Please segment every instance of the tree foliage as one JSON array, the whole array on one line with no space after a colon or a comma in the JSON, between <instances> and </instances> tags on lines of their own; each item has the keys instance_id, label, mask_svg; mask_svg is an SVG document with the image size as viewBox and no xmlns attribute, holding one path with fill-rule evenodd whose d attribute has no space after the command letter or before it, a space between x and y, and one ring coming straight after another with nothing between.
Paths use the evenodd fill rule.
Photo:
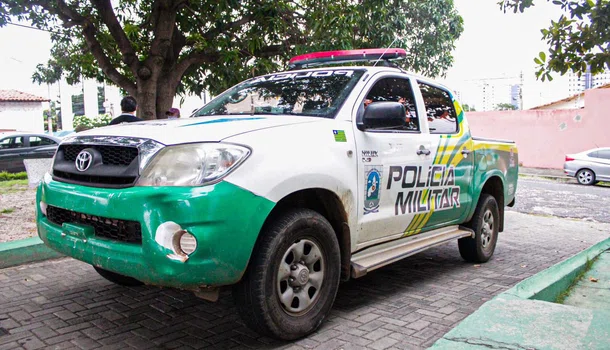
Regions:
<instances>
[{"instance_id":1,"label":"tree foliage","mask_svg":"<svg viewBox=\"0 0 610 350\"><path fill-rule=\"evenodd\" d=\"M453 0L361 0L230 0L224 1L196 0L3 0L0 4L0 26L15 18L28 21L37 28L51 31L53 46L50 61L34 74L35 81L46 82L57 79L57 73L66 77L71 84L83 78L92 78L113 83L138 99L140 115L147 119L163 116L176 93L201 93L204 89L217 93L246 78L283 68L290 56L315 50L386 47L392 44L408 49L409 55L404 67L431 76L441 75L452 63L454 43L464 29L462 19L453 7Z\"/></svg>"},{"instance_id":2,"label":"tree foliage","mask_svg":"<svg viewBox=\"0 0 610 350\"><path fill-rule=\"evenodd\" d=\"M538 66L537 77L543 80L552 80L551 72L558 72L563 75L570 71L580 74L587 72L588 68L593 74L601 72L606 68L610 69L610 0L552 0L553 4L561 7L567 13L551 23L549 27L541 30L543 40L547 40L549 55L541 52L535 61ZM498 3L504 11L522 12L534 5L534 0L503 0Z\"/></svg>"},{"instance_id":3,"label":"tree foliage","mask_svg":"<svg viewBox=\"0 0 610 350\"><path fill-rule=\"evenodd\" d=\"M471 112L472 110L472 112L476 111L475 106L471 106L468 104L463 104L462 107L463 110L467 112Z\"/></svg>"},{"instance_id":4,"label":"tree foliage","mask_svg":"<svg viewBox=\"0 0 610 350\"><path fill-rule=\"evenodd\" d=\"M502 111L512 110L516 110L519 108L514 105L509 103L500 103L495 105L495 110Z\"/></svg>"}]
</instances>

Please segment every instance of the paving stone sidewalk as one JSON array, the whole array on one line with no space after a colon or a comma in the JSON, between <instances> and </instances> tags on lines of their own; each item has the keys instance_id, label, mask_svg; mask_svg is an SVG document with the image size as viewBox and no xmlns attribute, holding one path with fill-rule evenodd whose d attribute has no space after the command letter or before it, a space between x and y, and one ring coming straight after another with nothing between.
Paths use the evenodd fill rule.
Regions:
<instances>
[{"instance_id":1,"label":"paving stone sidewalk","mask_svg":"<svg viewBox=\"0 0 610 350\"><path fill-rule=\"evenodd\" d=\"M455 242L432 249L371 273L363 278L346 283L341 286L330 318L317 333L294 343L283 343L260 336L244 327L235 311L230 291L223 292L219 303L210 303L196 298L187 292L149 287L128 288L116 286L100 278L89 265L70 259L64 259L0 270L0 350L17 348L34 349L42 348L57 349L143 349L154 348L177 349L274 349L421 349L429 346L489 299L520 281L610 236L610 224L604 224L534 216L507 211L506 233L502 233L493 260L479 266L462 262Z\"/></svg>"}]
</instances>

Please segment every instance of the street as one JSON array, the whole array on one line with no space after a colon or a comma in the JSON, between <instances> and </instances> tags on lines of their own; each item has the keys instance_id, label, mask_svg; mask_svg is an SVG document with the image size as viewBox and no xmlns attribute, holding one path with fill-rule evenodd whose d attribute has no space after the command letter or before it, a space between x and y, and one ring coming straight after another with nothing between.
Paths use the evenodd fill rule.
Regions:
<instances>
[{"instance_id":1,"label":"street","mask_svg":"<svg viewBox=\"0 0 610 350\"><path fill-rule=\"evenodd\" d=\"M494 257L487 264L475 265L462 261L455 242L431 249L341 285L330 317L317 332L306 338L292 343L279 342L254 333L243 326L234 308L230 290L223 291L219 302L211 303L198 299L188 292L150 287L127 288L114 285L98 276L90 265L68 258L0 270L0 350L17 348L86 349L101 347L109 349L143 348L220 349L237 348L330 349L422 349L429 346L488 300L522 280L610 236L610 224L606 223L559 218L550 216L580 217L609 223L608 208L610 188L586 187L520 178L517 206L506 213L505 232L501 233ZM527 215L521 212L530 212L543 215Z\"/></svg>"},{"instance_id":2,"label":"street","mask_svg":"<svg viewBox=\"0 0 610 350\"><path fill-rule=\"evenodd\" d=\"M525 178L521 177L518 182L517 195L517 199L515 207L506 209L528 214L548 215L566 218L572 218L600 222L610 223L610 187L596 186L585 186L572 183L563 183L550 180L541 179Z\"/></svg>"}]
</instances>

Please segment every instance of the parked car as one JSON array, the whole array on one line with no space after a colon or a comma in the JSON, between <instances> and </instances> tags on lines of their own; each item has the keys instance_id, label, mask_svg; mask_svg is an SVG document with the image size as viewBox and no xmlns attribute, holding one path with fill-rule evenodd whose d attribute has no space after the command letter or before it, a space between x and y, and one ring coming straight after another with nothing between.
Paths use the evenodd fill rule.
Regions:
<instances>
[{"instance_id":1,"label":"parked car","mask_svg":"<svg viewBox=\"0 0 610 350\"><path fill-rule=\"evenodd\" d=\"M48 158L52 158L62 138L42 133L14 132L7 132L5 133L0 133L0 171L15 172L20 172L25 171L23 160L27 159Z\"/></svg>"},{"instance_id":2,"label":"parked car","mask_svg":"<svg viewBox=\"0 0 610 350\"><path fill-rule=\"evenodd\" d=\"M600 181L610 181L610 148L595 148L579 153L565 155L564 171L566 175L575 177L580 184L585 185L593 185Z\"/></svg>"},{"instance_id":3,"label":"parked car","mask_svg":"<svg viewBox=\"0 0 610 350\"><path fill-rule=\"evenodd\" d=\"M431 80L405 72L389 62L373 67L374 60L407 56L403 49L379 49L319 53L293 58L294 70L257 77L231 88L195 113L195 118L145 122L94 129L66 137L58 149L51 173L44 176L37 193L37 225L40 238L51 248L91 264L102 277L121 285L146 284L190 290L203 299L217 301L220 287L233 285L233 296L244 322L260 333L287 340L296 339L315 331L330 312L340 281L359 278L383 266L451 240L457 240L461 256L468 262L483 263L491 259L499 234L504 228L504 207L514 205L518 174L518 151L514 142L472 137L461 106L449 89ZM307 63L332 63L368 59L372 65L303 69Z\"/></svg>"}]
</instances>

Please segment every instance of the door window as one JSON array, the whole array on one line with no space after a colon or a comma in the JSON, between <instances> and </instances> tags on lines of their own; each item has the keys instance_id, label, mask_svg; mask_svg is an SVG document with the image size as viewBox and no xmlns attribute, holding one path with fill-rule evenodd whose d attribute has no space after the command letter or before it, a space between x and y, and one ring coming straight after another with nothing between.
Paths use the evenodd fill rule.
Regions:
<instances>
[{"instance_id":1,"label":"door window","mask_svg":"<svg viewBox=\"0 0 610 350\"><path fill-rule=\"evenodd\" d=\"M454 107L450 94L444 90L430 85L419 82L419 85L423 98L429 125L430 134L452 134L458 132L457 116Z\"/></svg>"},{"instance_id":2,"label":"door window","mask_svg":"<svg viewBox=\"0 0 610 350\"><path fill-rule=\"evenodd\" d=\"M30 147L46 146L51 145L55 145L56 143L52 140L48 138L44 137L32 136L31 135L29 139L30 141Z\"/></svg>"},{"instance_id":3,"label":"door window","mask_svg":"<svg viewBox=\"0 0 610 350\"><path fill-rule=\"evenodd\" d=\"M0 149L11 149L24 147L24 137L11 137L9 138L3 139L0 143Z\"/></svg>"},{"instance_id":4,"label":"door window","mask_svg":"<svg viewBox=\"0 0 610 350\"><path fill-rule=\"evenodd\" d=\"M409 80L402 78L384 78L376 82L367 95L364 101L364 107L366 108L369 104L383 101L396 102L402 103L406 111L405 119L406 125L399 130L410 131L420 131L414 96Z\"/></svg>"},{"instance_id":5,"label":"door window","mask_svg":"<svg viewBox=\"0 0 610 350\"><path fill-rule=\"evenodd\" d=\"M602 158L608 160L610 160L610 150L601 150L597 151L597 156L598 158Z\"/></svg>"}]
</instances>

